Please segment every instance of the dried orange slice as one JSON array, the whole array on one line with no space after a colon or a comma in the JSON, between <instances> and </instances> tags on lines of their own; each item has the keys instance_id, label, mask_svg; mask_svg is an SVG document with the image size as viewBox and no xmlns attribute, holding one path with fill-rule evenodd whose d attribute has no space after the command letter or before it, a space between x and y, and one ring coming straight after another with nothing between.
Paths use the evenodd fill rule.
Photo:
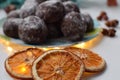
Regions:
<instances>
[{"instance_id":1,"label":"dried orange slice","mask_svg":"<svg viewBox=\"0 0 120 80\"><path fill-rule=\"evenodd\" d=\"M25 80L23 79L27 80L25 79L29 80L32 80L31 69L33 61L41 55L43 54L43 50L35 48L29 48L29 49L22 51L16 53L7 58L5 62L5 66L6 70L11 76L15 78Z\"/></svg>"},{"instance_id":2,"label":"dried orange slice","mask_svg":"<svg viewBox=\"0 0 120 80\"><path fill-rule=\"evenodd\" d=\"M89 50L85 49L78 48L74 47L67 47L64 49L76 55L82 60L85 65L86 72L87 71L100 71L104 69L105 67L105 61L102 57L95 53Z\"/></svg>"},{"instance_id":3,"label":"dried orange slice","mask_svg":"<svg viewBox=\"0 0 120 80\"><path fill-rule=\"evenodd\" d=\"M80 80L81 77L84 70L84 65L82 61L77 57L71 53L64 50L51 50L49 51L44 53L44 54L34 61L32 68L33 79L34 78L36 80Z\"/></svg>"}]
</instances>

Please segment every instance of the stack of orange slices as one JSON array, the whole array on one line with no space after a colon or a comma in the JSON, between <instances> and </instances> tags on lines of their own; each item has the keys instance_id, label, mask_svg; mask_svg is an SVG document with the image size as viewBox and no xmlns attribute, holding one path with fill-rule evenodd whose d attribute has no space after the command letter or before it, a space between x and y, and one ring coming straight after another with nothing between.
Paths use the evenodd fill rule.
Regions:
<instances>
[{"instance_id":1,"label":"stack of orange slices","mask_svg":"<svg viewBox=\"0 0 120 80\"><path fill-rule=\"evenodd\" d=\"M30 48L26 50L22 51L20 51L12 55L6 59L5 64L6 71L13 77L17 79L24 80L81 80L83 73L87 71L92 72L99 72L105 69L105 60L97 54L93 52L86 49L84 49L73 47L66 47L66 48L54 50L43 51L42 49L34 48Z\"/></svg>"}]
</instances>

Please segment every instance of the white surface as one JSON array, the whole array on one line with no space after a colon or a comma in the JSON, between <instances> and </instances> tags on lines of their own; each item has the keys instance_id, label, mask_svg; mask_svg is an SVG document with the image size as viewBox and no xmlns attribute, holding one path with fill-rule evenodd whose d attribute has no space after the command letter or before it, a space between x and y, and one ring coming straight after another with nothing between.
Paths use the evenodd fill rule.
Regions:
<instances>
[{"instance_id":1,"label":"white surface","mask_svg":"<svg viewBox=\"0 0 120 80\"><path fill-rule=\"evenodd\" d=\"M91 49L94 51L98 53L106 60L107 66L107 67L104 73L101 74L90 78L86 80L120 80L120 63L119 65L120 57L120 52L119 54L120 50L120 26L119 26L116 28L117 32L116 37L112 38L106 37L104 37L100 44L99 44L93 48ZM109 17L111 18L109 19L118 19L120 22L120 6L116 7L111 7L111 8L106 6L106 0L82 0L82 2L80 6L81 8L81 12L87 12L91 14L93 18L96 18L99 14L103 10L107 12ZM1 44L0 46L0 52L1 50L0 55L0 80L12 80L8 75L4 69L4 60L5 60L7 56L7 52L6 54ZM102 27L105 27L104 22L101 23ZM120 0L118 0L118 1L120 5ZM1 16L1 11L0 13L0 18Z\"/></svg>"},{"instance_id":2,"label":"white surface","mask_svg":"<svg viewBox=\"0 0 120 80\"><path fill-rule=\"evenodd\" d=\"M120 60L120 25L115 29L117 30L116 37L112 38L106 37L104 37L100 44L96 46L93 48L91 49L94 51L98 53L106 60L107 66L106 71L103 73L97 76L89 78L88 80L120 80L120 66L119 62ZM88 0L86 1L84 0L82 4L81 5L81 11L84 12L89 12L91 14L93 18L95 18L99 15L101 11L105 11L107 12L109 17L111 18L109 19L118 19L120 22L120 0L118 0L119 4L119 6L117 7L108 7L105 5L107 0ZM102 27L107 27L103 24L105 23L103 22L101 23Z\"/></svg>"}]
</instances>

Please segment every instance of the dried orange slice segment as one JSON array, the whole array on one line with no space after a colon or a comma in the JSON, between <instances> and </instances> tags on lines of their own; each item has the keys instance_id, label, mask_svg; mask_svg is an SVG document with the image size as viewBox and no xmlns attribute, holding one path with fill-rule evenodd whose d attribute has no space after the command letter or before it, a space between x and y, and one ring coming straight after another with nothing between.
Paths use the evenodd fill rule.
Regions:
<instances>
[{"instance_id":1,"label":"dried orange slice segment","mask_svg":"<svg viewBox=\"0 0 120 80\"><path fill-rule=\"evenodd\" d=\"M71 53L64 50L51 50L49 51L44 53L44 54L34 61L32 68L33 79L34 78L36 80L80 80L81 77L84 70L84 65L82 61L77 57Z\"/></svg>"},{"instance_id":2,"label":"dried orange slice segment","mask_svg":"<svg viewBox=\"0 0 120 80\"><path fill-rule=\"evenodd\" d=\"M6 70L11 76L15 78L25 80L23 79L27 80L25 79L29 80L32 80L31 69L33 61L41 55L43 54L43 50L35 48L29 48L29 49L22 51L16 53L7 58L5 62L5 66Z\"/></svg>"},{"instance_id":3,"label":"dried orange slice segment","mask_svg":"<svg viewBox=\"0 0 120 80\"><path fill-rule=\"evenodd\" d=\"M67 47L64 49L76 55L82 60L85 65L86 72L87 71L100 71L104 69L105 67L105 61L102 57L95 53L89 50L85 49L78 48L74 47Z\"/></svg>"}]
</instances>

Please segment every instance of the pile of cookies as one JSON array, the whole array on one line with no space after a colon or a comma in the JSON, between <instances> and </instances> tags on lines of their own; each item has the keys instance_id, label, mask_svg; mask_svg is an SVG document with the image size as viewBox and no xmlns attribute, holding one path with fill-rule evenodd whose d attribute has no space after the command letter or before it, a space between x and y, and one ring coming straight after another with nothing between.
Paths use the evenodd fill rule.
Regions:
<instances>
[{"instance_id":1,"label":"pile of cookies","mask_svg":"<svg viewBox=\"0 0 120 80\"><path fill-rule=\"evenodd\" d=\"M104 70L106 65L105 61L102 57L95 53L91 51L90 50L73 47L66 47L64 48L58 49L54 49L46 51L42 50L43 49L33 48L29 48L25 50L21 51L19 51L15 53L6 59L5 64L6 71L10 74L13 78L23 80L79 80L84 79L83 76L85 76L85 72L87 72L90 74L94 72L98 73Z\"/></svg>"},{"instance_id":2,"label":"pile of cookies","mask_svg":"<svg viewBox=\"0 0 120 80\"><path fill-rule=\"evenodd\" d=\"M64 37L68 40L71 41L77 41L82 40L86 32L92 31L94 29L94 25L93 20L89 14L82 14L77 5L73 2L69 0L25 0L24 4L23 5L19 10L15 10L9 13L7 19L4 24L3 27L3 31L6 36L14 38L18 38L20 39L26 43L31 44L41 44L45 42L49 39L54 39Z\"/></svg>"}]
</instances>

